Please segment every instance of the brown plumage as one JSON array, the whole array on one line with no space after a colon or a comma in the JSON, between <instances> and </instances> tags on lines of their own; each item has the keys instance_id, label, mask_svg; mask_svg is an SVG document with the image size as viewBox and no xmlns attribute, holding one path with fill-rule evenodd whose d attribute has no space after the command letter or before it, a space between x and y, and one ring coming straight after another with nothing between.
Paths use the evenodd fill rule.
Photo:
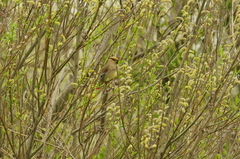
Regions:
<instances>
[{"instance_id":1,"label":"brown plumage","mask_svg":"<svg viewBox=\"0 0 240 159\"><path fill-rule=\"evenodd\" d=\"M101 72L100 81L101 83L105 83L113 79L117 76L117 64L119 60L117 59L119 58L114 57L110 57L107 63L106 64L103 68Z\"/></svg>"}]
</instances>

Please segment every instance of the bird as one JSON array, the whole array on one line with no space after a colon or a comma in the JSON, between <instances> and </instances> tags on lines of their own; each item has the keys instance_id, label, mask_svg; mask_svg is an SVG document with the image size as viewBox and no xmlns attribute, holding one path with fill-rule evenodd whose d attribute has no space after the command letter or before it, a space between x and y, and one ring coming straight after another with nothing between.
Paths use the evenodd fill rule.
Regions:
<instances>
[{"instance_id":1,"label":"bird","mask_svg":"<svg viewBox=\"0 0 240 159\"><path fill-rule=\"evenodd\" d=\"M117 75L118 71L117 69L118 69L117 65L119 60L118 59L117 57L110 57L104 67L102 68L100 76L100 82L101 84L105 84L107 86L109 81L113 80ZM101 97L102 103L101 110L102 114L100 120L100 131L103 132L104 132L104 128L106 124L105 119L106 114L107 102L109 98L109 96L112 91L112 89L104 89L102 94ZM108 87L103 87L106 88ZM96 88L99 89L101 88Z\"/></svg>"},{"instance_id":2,"label":"bird","mask_svg":"<svg viewBox=\"0 0 240 159\"><path fill-rule=\"evenodd\" d=\"M106 83L110 81L116 77L117 75L117 66L119 59L116 57L110 57L108 61L102 69L100 77L100 83Z\"/></svg>"}]
</instances>

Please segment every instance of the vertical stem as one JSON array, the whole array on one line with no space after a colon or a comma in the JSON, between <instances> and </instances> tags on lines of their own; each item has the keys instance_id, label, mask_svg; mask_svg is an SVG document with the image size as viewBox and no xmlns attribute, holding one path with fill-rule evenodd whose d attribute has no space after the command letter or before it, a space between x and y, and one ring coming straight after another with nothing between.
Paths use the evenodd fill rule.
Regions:
<instances>
[{"instance_id":1,"label":"vertical stem","mask_svg":"<svg viewBox=\"0 0 240 159\"><path fill-rule=\"evenodd\" d=\"M100 125L100 131L103 132L104 132L105 122L106 110L106 106L109 93L109 90L105 88L105 90L103 92L102 97L103 95L102 100L101 113L102 113Z\"/></svg>"}]
</instances>

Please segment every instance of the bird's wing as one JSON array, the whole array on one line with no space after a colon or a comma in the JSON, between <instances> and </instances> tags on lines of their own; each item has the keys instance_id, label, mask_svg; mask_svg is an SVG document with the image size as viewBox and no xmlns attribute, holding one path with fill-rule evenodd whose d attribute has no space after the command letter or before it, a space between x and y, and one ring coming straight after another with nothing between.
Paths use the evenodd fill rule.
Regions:
<instances>
[{"instance_id":1,"label":"bird's wing","mask_svg":"<svg viewBox=\"0 0 240 159\"><path fill-rule=\"evenodd\" d=\"M100 75L100 80L98 81L102 82L107 72L103 73Z\"/></svg>"},{"instance_id":2,"label":"bird's wing","mask_svg":"<svg viewBox=\"0 0 240 159\"><path fill-rule=\"evenodd\" d=\"M102 69L100 77L100 82L102 82L105 76L108 71L108 64L106 64Z\"/></svg>"},{"instance_id":3,"label":"bird's wing","mask_svg":"<svg viewBox=\"0 0 240 159\"><path fill-rule=\"evenodd\" d=\"M108 68L109 64L108 63L102 68L101 73L105 73L108 72Z\"/></svg>"}]
</instances>

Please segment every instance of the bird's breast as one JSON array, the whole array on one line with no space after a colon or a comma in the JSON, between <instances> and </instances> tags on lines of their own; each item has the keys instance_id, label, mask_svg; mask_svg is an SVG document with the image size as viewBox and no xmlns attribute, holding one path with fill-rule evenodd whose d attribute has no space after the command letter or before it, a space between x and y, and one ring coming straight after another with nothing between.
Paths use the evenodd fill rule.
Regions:
<instances>
[{"instance_id":1,"label":"bird's breast","mask_svg":"<svg viewBox=\"0 0 240 159\"><path fill-rule=\"evenodd\" d=\"M106 73L104 81L109 81L116 77L117 75L117 71L115 70L111 71Z\"/></svg>"}]
</instances>

